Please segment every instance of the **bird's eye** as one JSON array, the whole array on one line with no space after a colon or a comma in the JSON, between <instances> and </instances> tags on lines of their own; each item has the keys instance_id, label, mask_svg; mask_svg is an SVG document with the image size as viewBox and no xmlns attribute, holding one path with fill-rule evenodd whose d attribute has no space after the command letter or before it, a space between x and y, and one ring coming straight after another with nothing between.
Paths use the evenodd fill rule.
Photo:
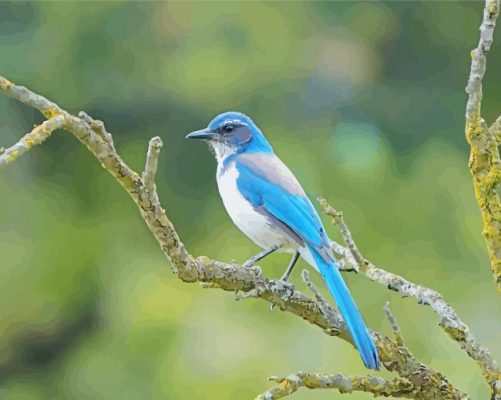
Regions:
<instances>
[{"instance_id":1,"label":"bird's eye","mask_svg":"<svg viewBox=\"0 0 501 400\"><path fill-rule=\"evenodd\" d=\"M226 133L230 133L234 131L235 128L234 125L230 124L228 124L223 127L223 131Z\"/></svg>"}]
</instances>

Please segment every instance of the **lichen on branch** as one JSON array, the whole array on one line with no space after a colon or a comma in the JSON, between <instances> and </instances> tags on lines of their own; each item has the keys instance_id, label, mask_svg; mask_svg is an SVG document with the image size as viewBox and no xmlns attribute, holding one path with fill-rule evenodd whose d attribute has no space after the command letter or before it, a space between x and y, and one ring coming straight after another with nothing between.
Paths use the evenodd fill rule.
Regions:
<instances>
[{"instance_id":1,"label":"lichen on branch","mask_svg":"<svg viewBox=\"0 0 501 400\"><path fill-rule=\"evenodd\" d=\"M16 160L21 155L25 153L34 146L40 144L44 141L57 129L62 127L64 123L64 117L57 115L45 121L36 127L30 132L25 135L15 144L8 148L1 148L0 153L0 168L4 167Z\"/></svg>"},{"instance_id":2,"label":"lichen on branch","mask_svg":"<svg viewBox=\"0 0 501 400\"><path fill-rule=\"evenodd\" d=\"M62 118L64 122L62 126L80 140L106 169L122 186L129 194L138 207L144 219L172 266L174 272L183 282L198 282L207 286L233 292L246 292L248 296L265 300L280 309L298 316L319 327L327 334L352 343L352 339L348 333L344 324L332 308L320 295L308 279L307 274L302 275L315 296L314 300L284 284L261 276L258 269L250 269L209 259L204 256L195 258L186 249L160 202L154 183L154 179L158 156L162 144L160 138L154 138L150 141L144 172L141 176L130 168L122 159L114 147L112 136L105 128L103 123L83 113L76 117L43 97L0 77L0 91L13 98L40 111L50 118ZM422 399L468 399L467 395L447 380L443 374L417 360L401 340L391 339L375 331L372 331L382 364L387 370L397 374L399 378L410 381L413 386L412 397ZM370 380L370 377L359 377L360 381Z\"/></svg>"},{"instance_id":3,"label":"lichen on branch","mask_svg":"<svg viewBox=\"0 0 501 400\"><path fill-rule=\"evenodd\" d=\"M126 190L138 207L143 218L169 261L175 274L184 282L198 282L204 286L234 292L244 292L238 298L259 298L320 328L328 335L334 336L353 344L352 339L339 315L323 298L310 280L307 272L303 272L303 279L314 295L314 300L287 285L261 276L258 268L246 268L209 259L206 255L195 258L188 252L161 204L155 187L155 175L162 142L158 136L150 140L143 174L139 175L126 164L115 149L112 136L101 122L82 112L76 117L54 103L24 87L19 86L0 76L0 92L40 111L47 119L7 149L0 148L0 168L15 161L18 157L49 137L54 130L62 128L70 132L88 148L101 164ZM260 399L277 399L293 393L302 387L313 389L336 389L343 393L358 391L370 392L375 396L386 396L422 399L469 399L467 395L452 384L439 372L419 361L405 344L402 333L387 304L384 309L393 331L394 339L389 338L375 331L371 331L383 366L389 371L398 375L391 379L369 376L328 375L302 372L283 378L272 378L279 384L258 397ZM501 202L499 196L499 187L501 180L501 163L498 146L501 141L501 116L489 128L481 116L482 80L485 73L486 55L492 42L494 28L499 9L499 0L486 0L479 45L472 53L472 65L467 90L469 95L466 116L466 137L471 146L470 166L476 195L484 222L484 233L495 279L501 290ZM457 342L469 357L477 362L491 391L491 400L501 400L501 371L487 348L479 344L468 327L440 294L433 290L416 284L373 265L362 256L341 214L322 200L324 212L332 217L343 237L346 246L333 242L333 249L344 257L341 261L342 271L358 271L364 276L397 292L403 297L413 297L421 304L428 305L440 318L439 324L453 341Z\"/></svg>"},{"instance_id":4,"label":"lichen on branch","mask_svg":"<svg viewBox=\"0 0 501 400\"><path fill-rule=\"evenodd\" d=\"M285 377L270 377L269 379L278 383L278 384L262 394L256 397L256 400L273 400L285 397L295 392L302 387L310 389L336 389L341 393L363 392L372 393L375 397L380 396L398 398L416 398L415 388L413 384L407 380L401 378L385 379L380 377L370 376L352 376L341 374L328 375L316 373L299 372Z\"/></svg>"},{"instance_id":5,"label":"lichen on branch","mask_svg":"<svg viewBox=\"0 0 501 400\"><path fill-rule=\"evenodd\" d=\"M470 154L469 167L472 175L475 194L483 218L483 234L487 245L493 276L497 287L501 292L501 202L499 191L501 180L501 161L498 147L499 143L499 117L490 130L481 115L482 89L482 82L486 69L486 57L493 40L493 34L500 7L500 0L486 0L483 19L480 28L480 39L478 45L471 53L472 60L470 73L466 90L468 97L466 109L466 124L465 131L467 140L470 146Z\"/></svg>"},{"instance_id":6,"label":"lichen on branch","mask_svg":"<svg viewBox=\"0 0 501 400\"><path fill-rule=\"evenodd\" d=\"M457 313L445 300L441 294L429 288L421 286L409 281L402 277L377 267L365 258L359 250L345 221L342 212L337 212L325 199L319 198L324 214L332 217L334 223L338 228L343 238L346 248L336 242L333 246L337 253L343 256L343 265L345 270L358 272L369 279L382 285L389 289L399 293L403 297L414 297L419 304L428 306L439 316L439 325L448 335L452 340L456 341L459 345L479 366L486 381L492 392L501 398L501 372L497 363L493 358L488 349L480 344L472 333L469 327L462 321Z\"/></svg>"}]
</instances>

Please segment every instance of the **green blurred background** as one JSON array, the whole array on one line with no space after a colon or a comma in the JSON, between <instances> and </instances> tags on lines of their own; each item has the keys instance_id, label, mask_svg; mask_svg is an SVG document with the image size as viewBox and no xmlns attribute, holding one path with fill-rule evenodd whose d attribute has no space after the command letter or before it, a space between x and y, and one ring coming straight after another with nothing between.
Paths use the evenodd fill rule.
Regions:
<instances>
[{"instance_id":1,"label":"green blurred background","mask_svg":"<svg viewBox=\"0 0 501 400\"><path fill-rule=\"evenodd\" d=\"M313 198L323 195L342 211L364 255L379 266L441 292L497 359L501 359L501 303L491 276L468 168L468 151L463 132L469 53L478 41L483 2L316 2L292 3L80 2L0 2L0 74L52 99L71 112L82 110L105 121L120 153L137 172L142 169L148 138L159 134L165 142L158 173L158 188L163 204L190 252L228 261L246 259L259 250L232 225L223 208L215 183L215 162L203 144L184 141L185 133L205 126L214 115L227 110L244 111L255 120ZM249 399L271 386L266 377L300 371L366 373L353 347L281 311L270 312L267 304L258 300L235 302L233 294L186 284L176 279L129 197L73 136L62 130L0 173L0 400L61 399ZM452 382L476 398L486 398L487 391L477 367L437 325L439 319L431 310L352 273L345 276L370 327L391 334L381 308L389 300L408 344L420 360L445 373ZM36 111L0 96L0 145L9 146L43 118ZM497 33L489 58L484 93L483 114L491 123L500 110L501 33ZM267 277L279 277L288 261L288 255L276 255L261 263ZM338 392L303 390L295 395L296 399L340 398ZM298 273L306 266L302 261L292 279L299 290L306 291ZM367 399L372 396L353 393L342 398ZM324 219L331 236L340 239L337 231Z\"/></svg>"}]
</instances>

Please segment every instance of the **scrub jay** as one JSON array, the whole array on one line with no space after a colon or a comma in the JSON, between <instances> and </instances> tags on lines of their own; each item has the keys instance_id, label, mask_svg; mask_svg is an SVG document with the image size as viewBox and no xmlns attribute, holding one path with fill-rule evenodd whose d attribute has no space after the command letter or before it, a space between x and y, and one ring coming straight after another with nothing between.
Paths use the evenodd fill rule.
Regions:
<instances>
[{"instance_id":1,"label":"scrub jay","mask_svg":"<svg viewBox=\"0 0 501 400\"><path fill-rule=\"evenodd\" d=\"M293 257L281 279L287 280L299 255L310 265L319 272L335 301L366 367L372 369L379 369L380 363L375 345L363 320L338 269L327 234L315 209L296 178L283 162L277 157L269 143L259 129L248 116L237 112L226 112L211 120L207 128L190 133L186 137L192 139L203 139L208 142L217 160L217 180L218 188L226 210L236 226L254 242L264 250L243 264L246 268L275 251L292 253Z\"/></svg>"}]
</instances>

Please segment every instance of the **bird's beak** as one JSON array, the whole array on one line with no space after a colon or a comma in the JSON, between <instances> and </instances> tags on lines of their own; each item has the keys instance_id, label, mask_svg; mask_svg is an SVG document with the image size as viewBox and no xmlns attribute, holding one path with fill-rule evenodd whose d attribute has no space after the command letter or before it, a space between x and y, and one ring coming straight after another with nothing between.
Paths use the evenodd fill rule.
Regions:
<instances>
[{"instance_id":1,"label":"bird's beak","mask_svg":"<svg viewBox=\"0 0 501 400\"><path fill-rule=\"evenodd\" d=\"M191 139L204 139L209 140L213 138L214 135L215 134L207 129L201 129L203 130L199 130L189 133L186 137L186 138Z\"/></svg>"}]
</instances>

